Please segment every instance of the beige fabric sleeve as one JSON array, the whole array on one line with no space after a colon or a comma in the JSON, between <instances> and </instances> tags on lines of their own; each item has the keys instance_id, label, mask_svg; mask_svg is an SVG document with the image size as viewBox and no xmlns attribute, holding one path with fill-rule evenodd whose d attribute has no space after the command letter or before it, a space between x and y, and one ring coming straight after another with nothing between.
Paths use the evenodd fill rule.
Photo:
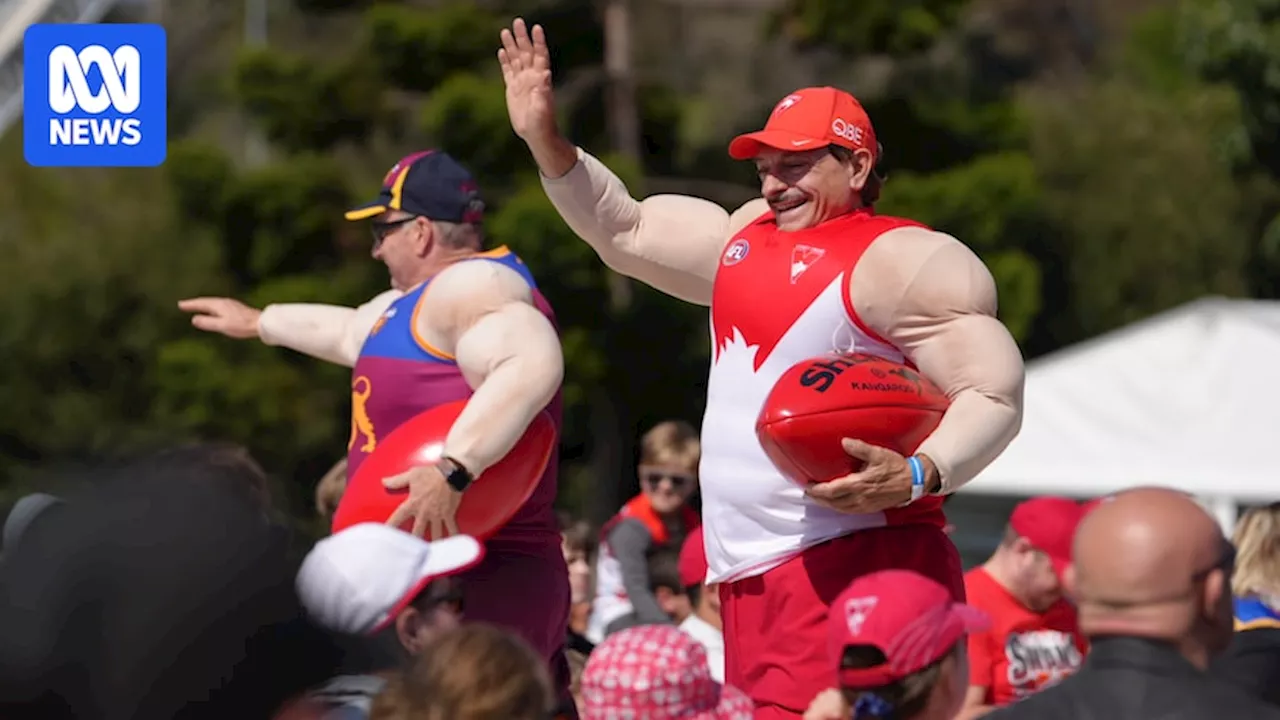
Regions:
<instances>
[{"instance_id":1,"label":"beige fabric sleeve","mask_svg":"<svg viewBox=\"0 0 1280 720\"><path fill-rule=\"evenodd\" d=\"M401 293L395 290L389 290L356 308L318 304L291 303L269 305L263 310L259 320L259 336L264 344L285 347L310 356L349 367L354 365L362 345L377 319Z\"/></svg>"},{"instance_id":2,"label":"beige fabric sleeve","mask_svg":"<svg viewBox=\"0 0 1280 720\"><path fill-rule=\"evenodd\" d=\"M511 451L536 415L551 401L563 381L564 366L559 336L550 322L533 304L531 288L516 271L493 262L473 261L457 263L435 277L427 290L417 320L417 332L434 347L454 358L474 393L446 437L444 452L477 476Z\"/></svg>"},{"instance_id":3,"label":"beige fabric sleeve","mask_svg":"<svg viewBox=\"0 0 1280 720\"><path fill-rule=\"evenodd\" d=\"M568 226L597 252L602 261L610 268L688 302L710 306L712 286L720 256L731 235L769 209L761 198L741 206L732 216L721 207L706 200L681 195L658 195L637 202L622 181L596 158L578 148L579 163L560 178L542 178L543 189Z\"/></svg>"},{"instance_id":4,"label":"beige fabric sleeve","mask_svg":"<svg viewBox=\"0 0 1280 720\"><path fill-rule=\"evenodd\" d=\"M869 247L852 273L850 293L854 308L862 322L898 347L951 398L951 405L938 428L918 449L939 468L944 492L953 492L969 481L1000 454L1020 429L1024 380L1023 358L1012 336L996 317L997 300L994 280L981 260L968 248L950 235L914 227L888 231Z\"/></svg>"}]
</instances>

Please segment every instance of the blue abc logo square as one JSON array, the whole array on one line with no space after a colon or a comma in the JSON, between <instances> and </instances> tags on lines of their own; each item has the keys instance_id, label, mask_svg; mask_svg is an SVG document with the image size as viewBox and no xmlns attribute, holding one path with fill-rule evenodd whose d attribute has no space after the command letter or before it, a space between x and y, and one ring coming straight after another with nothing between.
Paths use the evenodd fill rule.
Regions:
<instances>
[{"instance_id":1,"label":"blue abc logo square","mask_svg":"<svg viewBox=\"0 0 1280 720\"><path fill-rule=\"evenodd\" d=\"M167 155L167 37L163 26L151 24L34 24L27 29L24 36L23 123L25 157L32 166L95 167L159 166Z\"/></svg>"}]
</instances>

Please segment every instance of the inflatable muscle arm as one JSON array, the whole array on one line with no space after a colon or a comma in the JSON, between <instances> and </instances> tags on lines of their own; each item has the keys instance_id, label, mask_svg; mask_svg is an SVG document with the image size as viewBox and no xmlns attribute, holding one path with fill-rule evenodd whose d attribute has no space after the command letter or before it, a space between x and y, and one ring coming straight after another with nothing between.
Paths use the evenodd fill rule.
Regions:
<instances>
[{"instance_id":1,"label":"inflatable muscle arm","mask_svg":"<svg viewBox=\"0 0 1280 720\"><path fill-rule=\"evenodd\" d=\"M659 195L637 202L620 179L597 159L579 148L577 164L561 178L541 178L545 192L568 226L594 249L605 264L612 269L685 301L706 306L711 302L712 285L721 254L733 234L769 209L762 199L750 201L732 215L714 203L683 195Z\"/></svg>"},{"instance_id":2,"label":"inflatable muscle arm","mask_svg":"<svg viewBox=\"0 0 1280 720\"><path fill-rule=\"evenodd\" d=\"M421 312L417 314L417 332L442 353L453 356L474 393L448 433L443 452L476 476L497 462L513 448L537 414L551 401L563 381L564 363L559 338L551 322L533 305L530 287L516 271L493 262L461 262L438 274L426 292Z\"/></svg>"},{"instance_id":3,"label":"inflatable muscle arm","mask_svg":"<svg viewBox=\"0 0 1280 720\"><path fill-rule=\"evenodd\" d=\"M401 293L395 290L389 290L356 308L319 304L297 303L267 305L262 312L259 321L259 336L264 344L287 347L301 353L337 364L352 367L369 332L379 317Z\"/></svg>"},{"instance_id":4,"label":"inflatable muscle arm","mask_svg":"<svg viewBox=\"0 0 1280 720\"><path fill-rule=\"evenodd\" d=\"M876 240L863 255L852 274L850 289L852 304L862 322L896 346L950 397L951 405L938 428L918 449L938 467L944 492L952 492L968 482L999 455L1020 430L1024 379L1023 359L1013 338L996 316L997 302L995 283L984 263L968 248L951 236L924 228L912 227L891 230Z\"/></svg>"}]
</instances>

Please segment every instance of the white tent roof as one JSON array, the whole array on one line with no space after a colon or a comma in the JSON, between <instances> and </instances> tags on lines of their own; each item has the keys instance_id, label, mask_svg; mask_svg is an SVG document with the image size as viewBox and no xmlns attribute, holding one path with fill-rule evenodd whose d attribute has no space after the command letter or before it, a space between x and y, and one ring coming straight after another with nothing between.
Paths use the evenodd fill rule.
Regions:
<instances>
[{"instance_id":1,"label":"white tent roof","mask_svg":"<svg viewBox=\"0 0 1280 720\"><path fill-rule=\"evenodd\" d=\"M1229 497L1245 503L1280 499L1280 302L1205 298L1028 363L1022 432L996 461L965 488L964 492L1029 496L1043 494L1093 496L1132 486L1158 484L1205 496Z\"/></svg>"}]
</instances>

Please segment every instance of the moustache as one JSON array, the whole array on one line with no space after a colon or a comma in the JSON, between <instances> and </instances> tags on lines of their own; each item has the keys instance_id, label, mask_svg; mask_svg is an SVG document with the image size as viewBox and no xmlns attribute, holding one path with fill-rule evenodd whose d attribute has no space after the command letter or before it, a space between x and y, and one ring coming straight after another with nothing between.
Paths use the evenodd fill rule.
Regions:
<instances>
[{"instance_id":1,"label":"moustache","mask_svg":"<svg viewBox=\"0 0 1280 720\"><path fill-rule=\"evenodd\" d=\"M766 202L772 207L796 205L800 204L808 200L808 196L804 193L791 190L782 191L782 192L766 196L765 197Z\"/></svg>"}]
</instances>

